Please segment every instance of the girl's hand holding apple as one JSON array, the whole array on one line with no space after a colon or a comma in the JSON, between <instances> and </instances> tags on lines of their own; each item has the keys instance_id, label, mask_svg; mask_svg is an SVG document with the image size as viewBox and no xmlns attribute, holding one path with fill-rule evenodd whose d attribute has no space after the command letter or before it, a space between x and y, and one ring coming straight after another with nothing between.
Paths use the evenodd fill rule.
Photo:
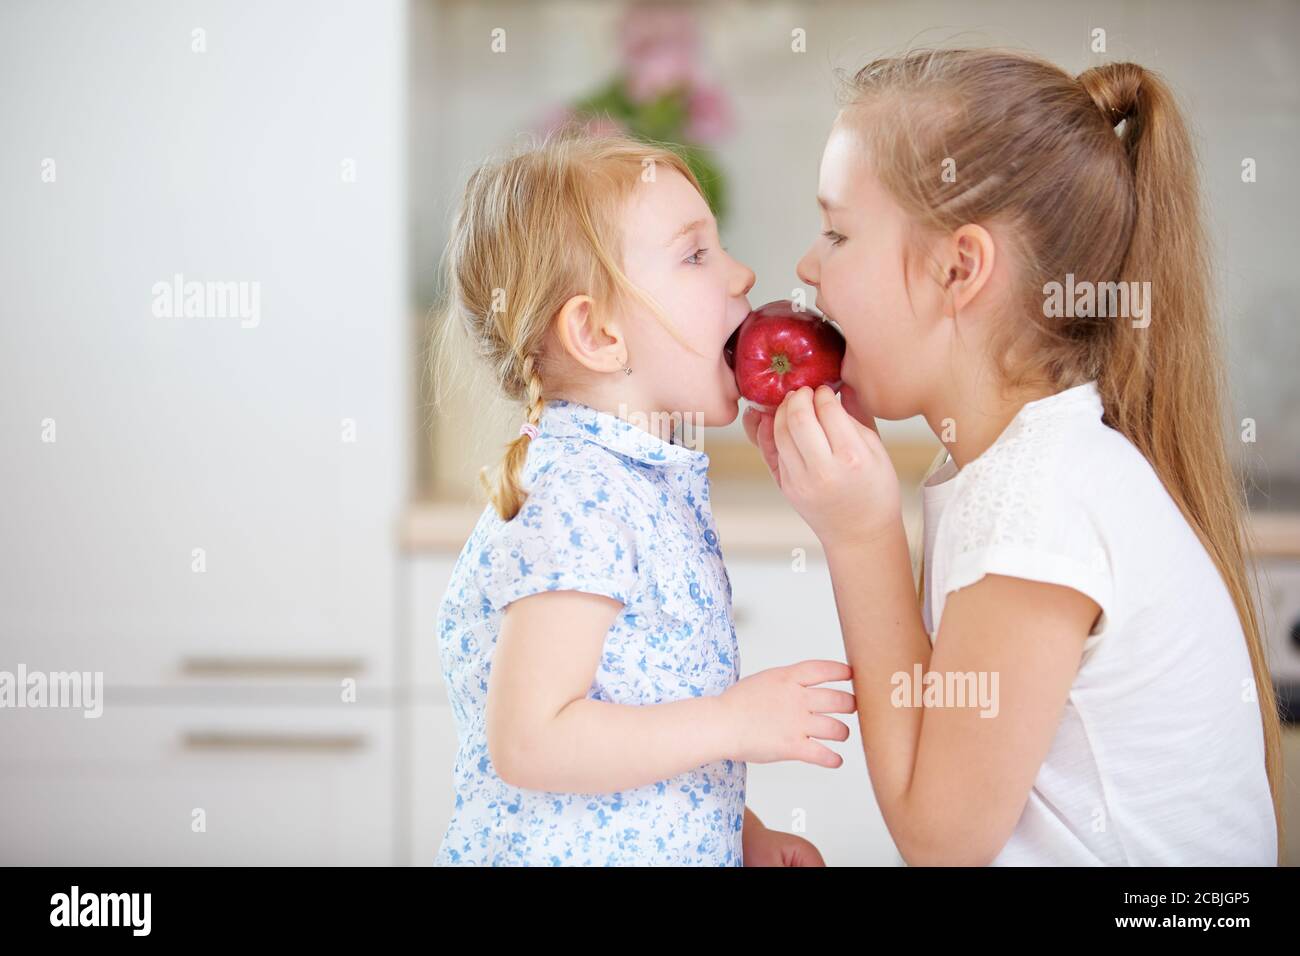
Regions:
<instances>
[{"instance_id":1,"label":"girl's hand holding apple","mask_svg":"<svg viewBox=\"0 0 1300 956\"><path fill-rule=\"evenodd\" d=\"M847 344L837 328L821 316L796 306L789 300L777 300L752 311L726 344L724 353L736 376L738 391L752 403L743 416L747 436L757 445L778 485L821 539L873 533L898 513L898 482L869 415L863 413L855 391L842 381L841 368Z\"/></svg>"},{"instance_id":2,"label":"girl's hand holding apple","mask_svg":"<svg viewBox=\"0 0 1300 956\"><path fill-rule=\"evenodd\" d=\"M827 548L839 543L862 543L892 529L902 518L898 477L877 432L850 414L830 387L821 386L814 390L805 386L787 394L773 416L750 408L745 415L746 432L759 448L781 490Z\"/></svg>"}]
</instances>

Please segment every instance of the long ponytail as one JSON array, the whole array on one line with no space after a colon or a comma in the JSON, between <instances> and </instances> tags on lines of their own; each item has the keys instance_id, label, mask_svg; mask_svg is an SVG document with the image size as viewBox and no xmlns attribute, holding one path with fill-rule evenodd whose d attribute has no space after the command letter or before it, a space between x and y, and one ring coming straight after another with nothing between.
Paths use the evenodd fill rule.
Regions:
<instances>
[{"instance_id":1,"label":"long ponytail","mask_svg":"<svg viewBox=\"0 0 1300 956\"><path fill-rule=\"evenodd\" d=\"M1209 259L1200 206L1200 193L1191 139L1170 90L1158 76L1133 63L1115 63L1089 69L1077 78L1109 123L1124 125L1120 138L1132 165L1135 202L1132 236L1118 278L1126 284L1149 282L1152 302L1144 324L1122 319L1110 322L1098 345L1102 351L1098 383L1108 423L1126 436L1148 460L1212 558L1229 591L1245 633L1263 724L1266 766L1281 835L1281 727L1257 611L1258 585L1250 566L1251 549L1242 488L1234 476L1225 444L1223 412L1226 390L1221 341L1216 327L1209 280Z\"/></svg>"}]
</instances>

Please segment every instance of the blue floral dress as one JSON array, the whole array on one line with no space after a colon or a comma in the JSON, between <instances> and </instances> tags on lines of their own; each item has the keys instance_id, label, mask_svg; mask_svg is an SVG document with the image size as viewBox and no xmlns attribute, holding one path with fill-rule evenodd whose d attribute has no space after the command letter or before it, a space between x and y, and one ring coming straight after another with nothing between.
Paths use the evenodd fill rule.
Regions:
<instances>
[{"instance_id":1,"label":"blue floral dress","mask_svg":"<svg viewBox=\"0 0 1300 956\"><path fill-rule=\"evenodd\" d=\"M517 598L549 590L577 590L610 596L625 604L608 632L588 698L622 705L643 706L722 692L739 678L739 657L731 613L731 589L710 507L706 453L664 440L618 416L576 402L555 399L546 404L524 468L523 485L530 493L518 516L506 523L488 506L459 556L438 613L439 654L459 737L454 771L455 807L435 861L435 865L740 865L747 765L724 758L666 780L622 792L568 793L523 790L501 781L493 767L486 742L485 709L489 674L505 606Z\"/></svg>"}]
</instances>

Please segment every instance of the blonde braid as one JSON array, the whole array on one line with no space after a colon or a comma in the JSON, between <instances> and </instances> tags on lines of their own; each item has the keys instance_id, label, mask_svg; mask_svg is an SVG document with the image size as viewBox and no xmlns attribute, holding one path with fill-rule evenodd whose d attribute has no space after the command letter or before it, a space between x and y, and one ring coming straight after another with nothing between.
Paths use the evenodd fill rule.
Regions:
<instances>
[{"instance_id":1,"label":"blonde braid","mask_svg":"<svg viewBox=\"0 0 1300 956\"><path fill-rule=\"evenodd\" d=\"M521 485L522 470L526 461L529 437L522 432L508 443L506 452L497 472L495 483L488 477L489 470L486 466L480 470L480 480L488 494L493 506L502 520L509 521L517 515L527 497L527 492ZM544 406L542 379L537 368L537 357L533 352L524 356L520 362L518 378L526 398L525 418L529 424L538 425Z\"/></svg>"}]
</instances>

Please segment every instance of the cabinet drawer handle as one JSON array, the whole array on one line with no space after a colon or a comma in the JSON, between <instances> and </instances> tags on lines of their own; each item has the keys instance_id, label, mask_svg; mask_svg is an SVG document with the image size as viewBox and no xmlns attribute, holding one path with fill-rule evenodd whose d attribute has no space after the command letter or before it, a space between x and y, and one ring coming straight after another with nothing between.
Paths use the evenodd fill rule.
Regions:
<instances>
[{"instance_id":1,"label":"cabinet drawer handle","mask_svg":"<svg viewBox=\"0 0 1300 956\"><path fill-rule=\"evenodd\" d=\"M354 676L364 671L365 663L361 657L314 658L239 657L235 656L185 656L181 662L181 670L186 676L207 677L247 677L270 676L274 677L299 676L315 677L336 676Z\"/></svg>"},{"instance_id":2,"label":"cabinet drawer handle","mask_svg":"<svg viewBox=\"0 0 1300 956\"><path fill-rule=\"evenodd\" d=\"M208 730L186 732L183 737L183 747L192 750L296 750L319 752L348 752L364 749L367 742L365 735L360 734L298 733L257 733Z\"/></svg>"}]
</instances>

